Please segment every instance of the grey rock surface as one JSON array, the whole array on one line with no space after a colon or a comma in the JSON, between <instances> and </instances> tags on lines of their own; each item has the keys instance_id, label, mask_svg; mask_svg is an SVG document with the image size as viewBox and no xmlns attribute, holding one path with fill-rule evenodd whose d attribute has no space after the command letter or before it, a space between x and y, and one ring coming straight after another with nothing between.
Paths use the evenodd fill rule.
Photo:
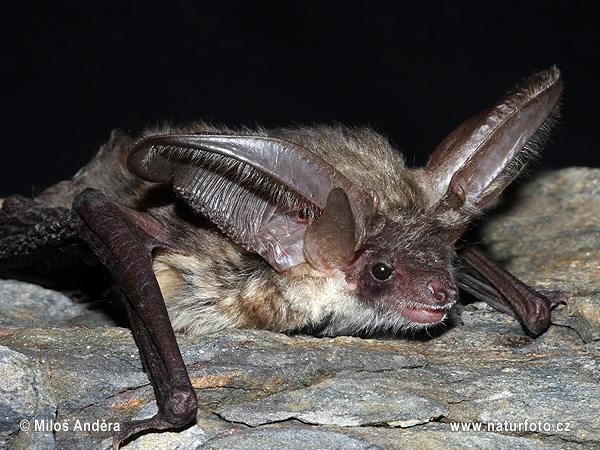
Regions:
<instances>
[{"instance_id":1,"label":"grey rock surface","mask_svg":"<svg viewBox=\"0 0 600 450\"><path fill-rule=\"evenodd\" d=\"M561 289L570 301L556 308L550 329L537 339L528 338L514 320L477 302L458 306L451 322L434 337L365 339L346 337L321 339L307 336L290 336L262 331L229 331L207 336L178 336L179 343L198 397L199 409L196 425L181 431L143 435L127 445L126 449L422 449L459 448L532 449L600 449L600 169L573 168L539 175L513 191L480 227L479 238L489 252L520 277L539 288ZM126 420L151 416L156 410L153 393L129 330L77 319L88 315L87 309L58 294L26 283L0 281L0 449L108 449L111 443L111 428ZM23 419L32 424L28 432L21 429Z\"/></svg>"},{"instance_id":2,"label":"grey rock surface","mask_svg":"<svg viewBox=\"0 0 600 450\"><path fill-rule=\"evenodd\" d=\"M50 389L49 380L41 368L42 364L29 358L22 354L0 345L0 441L5 443L14 431L19 428L23 419L36 418L41 421L51 420L55 414L57 402ZM52 432L43 430L35 434L29 430L24 430L15 439L16 447L39 450L55 448Z\"/></svg>"},{"instance_id":3,"label":"grey rock surface","mask_svg":"<svg viewBox=\"0 0 600 450\"><path fill-rule=\"evenodd\" d=\"M77 325L94 326L110 326L115 324L97 305L83 305L75 302L63 293L44 288L37 285L14 280L0 280L1 284L0 313L0 327L4 328L17 327L60 327Z\"/></svg>"}]
</instances>

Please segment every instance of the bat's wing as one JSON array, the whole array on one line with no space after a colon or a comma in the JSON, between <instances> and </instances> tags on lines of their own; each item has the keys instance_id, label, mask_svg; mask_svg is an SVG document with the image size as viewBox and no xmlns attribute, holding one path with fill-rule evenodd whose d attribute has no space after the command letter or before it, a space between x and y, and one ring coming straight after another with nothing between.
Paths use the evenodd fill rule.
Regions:
<instances>
[{"instance_id":1,"label":"bat's wing","mask_svg":"<svg viewBox=\"0 0 600 450\"><path fill-rule=\"evenodd\" d=\"M503 268L477 246L470 244L459 250L458 254L460 260L467 265L458 272L457 277L459 287L480 300L484 301L496 309L511 315L519 320L526 332L533 337L538 336L548 327L551 317L551 310L560 303L564 303L566 299L560 292L556 291L539 292L521 281Z\"/></svg>"},{"instance_id":2,"label":"bat's wing","mask_svg":"<svg viewBox=\"0 0 600 450\"><path fill-rule=\"evenodd\" d=\"M197 409L197 401L170 322L165 304L152 267L152 250L163 244L156 238L162 235L162 225L150 216L137 212L109 199L96 190L88 189L74 199L73 208L79 218L77 229L79 235L91 248L110 273L125 295L123 303L128 314L134 337L138 346L142 360L157 397L158 413L151 418L122 424L122 430L115 434L113 445L117 449L122 441L143 430L180 428L194 421ZM152 230L150 235L146 230Z\"/></svg>"},{"instance_id":3,"label":"bat's wing","mask_svg":"<svg viewBox=\"0 0 600 450\"><path fill-rule=\"evenodd\" d=\"M127 164L131 172L148 181L171 183L176 194L198 213L208 218L235 242L262 256L276 269L281 271L307 261L323 271L340 268L349 263L356 250L377 231L377 196L374 191L362 188L352 183L333 167L313 153L292 143L274 138L254 135L242 136L199 134L169 134L146 137L134 144Z\"/></svg>"},{"instance_id":4,"label":"bat's wing","mask_svg":"<svg viewBox=\"0 0 600 450\"><path fill-rule=\"evenodd\" d=\"M96 190L88 189L75 197L72 209L45 206L33 200L13 196L5 200L0 211L0 268L4 271L29 271L37 269L46 259L78 252L82 246L90 249L97 258L107 269L124 294L123 301L144 366L152 383L157 399L158 413L151 418L122 424L121 431L115 434L113 445L117 449L121 442L142 430L180 428L193 422L197 409L196 395L191 385L167 312L161 292L152 268L151 255L153 248L165 245L161 242L164 232L163 225L151 217L111 200Z\"/></svg>"},{"instance_id":5,"label":"bat's wing","mask_svg":"<svg viewBox=\"0 0 600 450\"><path fill-rule=\"evenodd\" d=\"M559 100L563 84L560 71L554 68L533 75L504 97L495 105L466 121L445 138L430 158L425 171L428 185L435 187L428 214L448 224L448 244L453 244L462 234L471 220L496 198L523 170L534 154L537 147L542 144ZM557 294L550 295L550 299L525 285L499 266L483 252L474 246L468 246L458 253L462 261L473 269L458 273L459 284L473 295L518 318L528 333L538 335L549 325L550 310L561 297Z\"/></svg>"},{"instance_id":6,"label":"bat's wing","mask_svg":"<svg viewBox=\"0 0 600 450\"><path fill-rule=\"evenodd\" d=\"M70 269L74 266L81 265L80 252L76 223L77 219L72 211L66 208L58 207L48 207L39 203L34 200L19 196L12 196L5 199L0 210L0 272L4 275L9 275L49 285L61 275L61 269Z\"/></svg>"}]
</instances>

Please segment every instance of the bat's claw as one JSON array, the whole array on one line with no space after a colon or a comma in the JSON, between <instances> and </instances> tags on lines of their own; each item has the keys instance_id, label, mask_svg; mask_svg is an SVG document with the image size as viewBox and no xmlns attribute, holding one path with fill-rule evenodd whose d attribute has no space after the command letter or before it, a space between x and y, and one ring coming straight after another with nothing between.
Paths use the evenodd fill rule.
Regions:
<instances>
[{"instance_id":1,"label":"bat's claw","mask_svg":"<svg viewBox=\"0 0 600 450\"><path fill-rule=\"evenodd\" d=\"M112 446L114 450L118 450L123 443L129 440L133 436L146 431L173 430L177 430L185 427L191 424L195 418L195 414L187 422L183 423L179 421L175 423L170 422L162 417L159 412L159 414L147 419L131 421L122 423L121 426L120 431L113 436L113 441Z\"/></svg>"},{"instance_id":2,"label":"bat's claw","mask_svg":"<svg viewBox=\"0 0 600 450\"><path fill-rule=\"evenodd\" d=\"M536 289L530 288L532 296L526 296L525 299L531 306L525 310L528 314L523 314L522 310L517 316L526 331L530 336L535 337L539 336L549 327L551 318L551 312L558 304L566 304L567 300L566 296L561 292L556 290Z\"/></svg>"},{"instance_id":3,"label":"bat's claw","mask_svg":"<svg viewBox=\"0 0 600 450\"><path fill-rule=\"evenodd\" d=\"M550 309L553 309L560 304L567 304L567 298L562 292L558 290L540 289L535 289L540 293L546 297L550 303Z\"/></svg>"}]
</instances>

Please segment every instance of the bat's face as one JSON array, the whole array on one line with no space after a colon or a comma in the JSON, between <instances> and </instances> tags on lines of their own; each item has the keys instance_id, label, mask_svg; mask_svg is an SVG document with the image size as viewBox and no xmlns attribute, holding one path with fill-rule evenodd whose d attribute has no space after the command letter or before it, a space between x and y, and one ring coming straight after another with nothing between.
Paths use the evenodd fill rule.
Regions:
<instances>
[{"instance_id":1,"label":"bat's face","mask_svg":"<svg viewBox=\"0 0 600 450\"><path fill-rule=\"evenodd\" d=\"M389 222L380 234L368 240L352 262L346 273L348 282L355 286L362 301L382 312L398 313L407 324L418 328L441 322L457 300L458 292L453 278L451 262L454 252L453 247L436 243L438 235L443 237L443 232L435 227Z\"/></svg>"}]
</instances>

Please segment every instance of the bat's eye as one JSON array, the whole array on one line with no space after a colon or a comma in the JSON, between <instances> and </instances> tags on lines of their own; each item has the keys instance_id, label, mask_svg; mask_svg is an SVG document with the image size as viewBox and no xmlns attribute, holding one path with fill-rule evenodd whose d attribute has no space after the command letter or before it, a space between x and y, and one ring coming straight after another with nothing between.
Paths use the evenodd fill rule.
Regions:
<instances>
[{"instance_id":1,"label":"bat's eye","mask_svg":"<svg viewBox=\"0 0 600 450\"><path fill-rule=\"evenodd\" d=\"M371 267L371 272L375 279L380 281L384 281L388 280L391 276L393 271L392 267L388 264L384 262L377 262Z\"/></svg>"}]
</instances>

